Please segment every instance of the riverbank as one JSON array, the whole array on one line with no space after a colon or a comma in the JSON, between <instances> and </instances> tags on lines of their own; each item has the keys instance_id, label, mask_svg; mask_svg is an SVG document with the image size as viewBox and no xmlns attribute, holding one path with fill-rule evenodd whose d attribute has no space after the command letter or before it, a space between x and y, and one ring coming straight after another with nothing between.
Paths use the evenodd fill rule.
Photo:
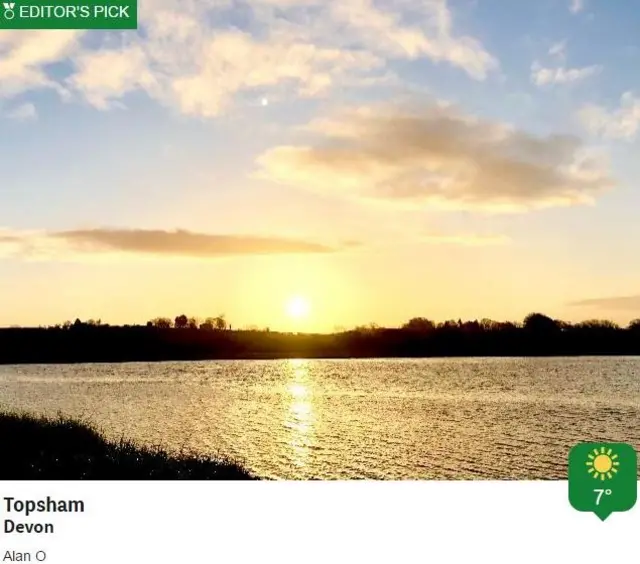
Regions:
<instances>
[{"instance_id":1,"label":"riverbank","mask_svg":"<svg viewBox=\"0 0 640 564\"><path fill-rule=\"evenodd\" d=\"M272 331L213 329L205 325L199 327L141 326L111 326L78 322L68 326L44 328L0 328L0 364L36 364L140 362L225 359L350 358L498 357L565 356L640 356L640 321L631 323L626 329L606 321L590 321L574 324L557 321L540 314L532 314L519 324L486 320L465 322L459 320L435 324L427 319L414 318L400 328L382 328L374 325L330 334L283 333Z\"/></svg>"},{"instance_id":2,"label":"riverbank","mask_svg":"<svg viewBox=\"0 0 640 564\"><path fill-rule=\"evenodd\" d=\"M99 431L89 425L66 418L49 419L20 414L0 412L0 480L224 480L240 480L255 479L249 472L236 463L221 457L210 457L187 454L172 454L158 447L141 447L125 439L115 442L105 439Z\"/></svg>"}]
</instances>

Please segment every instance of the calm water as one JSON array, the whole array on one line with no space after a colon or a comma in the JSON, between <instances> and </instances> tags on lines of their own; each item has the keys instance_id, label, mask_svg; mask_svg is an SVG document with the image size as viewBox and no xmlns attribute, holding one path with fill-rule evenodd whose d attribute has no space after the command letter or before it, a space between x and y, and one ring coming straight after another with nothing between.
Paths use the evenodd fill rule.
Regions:
<instances>
[{"instance_id":1,"label":"calm water","mask_svg":"<svg viewBox=\"0 0 640 564\"><path fill-rule=\"evenodd\" d=\"M566 453L575 442L592 439L629 442L640 448L640 358L497 359L226 361L214 362L103 364L36 366L0 366L0 407L55 415L59 412L92 420L113 438L128 437L140 442L209 453L222 452L239 460L260 476L276 478L384 478L389 479L566 478Z\"/></svg>"}]
</instances>

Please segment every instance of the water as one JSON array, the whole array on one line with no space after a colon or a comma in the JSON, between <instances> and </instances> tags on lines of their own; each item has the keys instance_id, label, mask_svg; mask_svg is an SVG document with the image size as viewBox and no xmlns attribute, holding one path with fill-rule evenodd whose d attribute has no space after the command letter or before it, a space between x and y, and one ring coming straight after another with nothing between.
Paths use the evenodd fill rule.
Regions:
<instances>
[{"instance_id":1,"label":"water","mask_svg":"<svg viewBox=\"0 0 640 564\"><path fill-rule=\"evenodd\" d=\"M372 479L516 479L566 478L566 458L569 447L582 440L629 442L640 449L640 358L613 358L366 360L304 360L6 366L0 366L0 409L17 409L52 415L62 413L93 421L111 438L127 437L142 443L209 453L221 452L239 460L260 476L273 478Z\"/></svg>"}]
</instances>

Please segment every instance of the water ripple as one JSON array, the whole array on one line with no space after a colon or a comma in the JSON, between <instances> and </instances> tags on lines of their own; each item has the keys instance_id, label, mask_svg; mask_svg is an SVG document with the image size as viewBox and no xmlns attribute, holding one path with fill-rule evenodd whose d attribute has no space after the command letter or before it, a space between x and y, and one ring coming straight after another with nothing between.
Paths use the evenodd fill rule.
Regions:
<instances>
[{"instance_id":1,"label":"water ripple","mask_svg":"<svg viewBox=\"0 0 640 564\"><path fill-rule=\"evenodd\" d=\"M114 439L124 435L143 443L161 444L169 448L231 455L263 477L296 479L565 479L568 448L580 441L624 441L640 447L640 358L490 359L222 361L210 362L103 364L0 367L0 407L54 415L60 412L94 422Z\"/></svg>"}]
</instances>

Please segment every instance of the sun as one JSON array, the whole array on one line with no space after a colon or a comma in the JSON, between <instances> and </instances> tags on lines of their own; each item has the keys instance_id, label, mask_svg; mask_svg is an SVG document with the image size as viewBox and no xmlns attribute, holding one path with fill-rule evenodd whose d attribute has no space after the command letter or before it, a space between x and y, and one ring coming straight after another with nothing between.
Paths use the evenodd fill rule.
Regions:
<instances>
[{"instance_id":1,"label":"sun","mask_svg":"<svg viewBox=\"0 0 640 564\"><path fill-rule=\"evenodd\" d=\"M619 461L617 461L618 455L613 453L612 449L606 449L603 445L599 451L596 447L593 452L588 454L589 460L585 463L588 467L588 473L592 475L594 479L599 479L602 481L613 478L614 474L618 472Z\"/></svg>"},{"instance_id":2,"label":"sun","mask_svg":"<svg viewBox=\"0 0 640 564\"><path fill-rule=\"evenodd\" d=\"M310 306L309 301L305 298L301 296L295 296L288 301L286 305L286 311L289 317L296 319L302 319L306 318L309 314L310 310Z\"/></svg>"}]
</instances>

